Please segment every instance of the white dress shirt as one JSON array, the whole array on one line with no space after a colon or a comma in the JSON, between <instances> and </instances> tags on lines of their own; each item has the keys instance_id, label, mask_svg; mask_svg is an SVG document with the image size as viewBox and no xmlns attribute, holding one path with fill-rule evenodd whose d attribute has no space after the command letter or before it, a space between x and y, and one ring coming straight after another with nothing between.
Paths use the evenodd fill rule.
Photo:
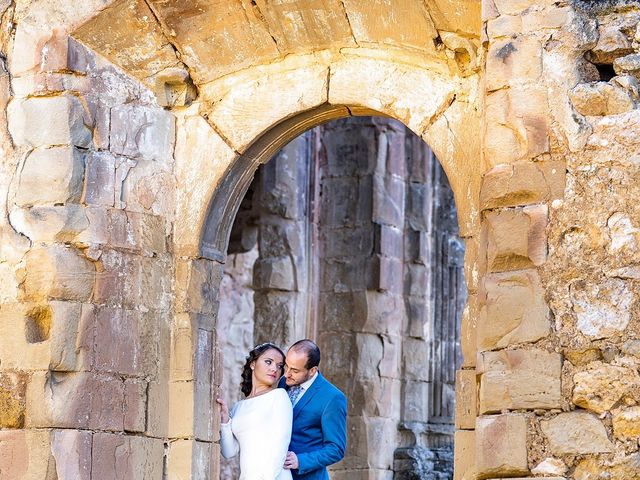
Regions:
<instances>
[{"instance_id":1,"label":"white dress shirt","mask_svg":"<svg viewBox=\"0 0 640 480\"><path fill-rule=\"evenodd\" d=\"M303 396L313 383L317 377L319 372L315 371L317 372L309 379L301 384L300 383L301 390L296 399L292 406L294 406L298 403Z\"/></svg>"}]
</instances>

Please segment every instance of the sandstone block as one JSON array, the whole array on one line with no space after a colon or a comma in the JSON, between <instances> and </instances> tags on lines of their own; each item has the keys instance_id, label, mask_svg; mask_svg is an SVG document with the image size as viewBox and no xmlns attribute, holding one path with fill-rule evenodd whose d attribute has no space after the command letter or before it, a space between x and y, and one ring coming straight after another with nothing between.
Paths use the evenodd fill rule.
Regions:
<instances>
[{"instance_id":1,"label":"sandstone block","mask_svg":"<svg viewBox=\"0 0 640 480\"><path fill-rule=\"evenodd\" d=\"M631 319L630 308L636 298L626 281L616 278L609 278L598 284L577 285L571 289L571 298L573 309L577 319L576 326L579 331L586 336L593 339L612 337L618 335L626 329Z\"/></svg>"},{"instance_id":2,"label":"sandstone block","mask_svg":"<svg viewBox=\"0 0 640 480\"><path fill-rule=\"evenodd\" d=\"M195 478L216 478L210 476L210 465L212 457L212 449L210 444L205 443L192 440L174 440L170 444L167 456L167 470L170 478L180 479Z\"/></svg>"},{"instance_id":3,"label":"sandstone block","mask_svg":"<svg viewBox=\"0 0 640 480\"><path fill-rule=\"evenodd\" d=\"M51 452L55 461L57 480L90 480L92 471L91 466L92 454L92 432L73 430L53 430L51 433Z\"/></svg>"},{"instance_id":4,"label":"sandstone block","mask_svg":"<svg viewBox=\"0 0 640 480\"><path fill-rule=\"evenodd\" d=\"M60 204L70 202L78 202L81 197L84 168L84 154L78 149L71 147L56 147L48 149L37 149L31 152L24 161L24 165L20 174L15 200L16 204L23 206L50 204Z\"/></svg>"},{"instance_id":5,"label":"sandstone block","mask_svg":"<svg viewBox=\"0 0 640 480\"><path fill-rule=\"evenodd\" d=\"M359 105L390 116L401 121L418 134L425 124L446 104L452 93L451 87L438 76L427 71L401 67L396 63L378 61L370 58L352 58L342 64L332 64L329 97L329 102L334 105ZM427 99L416 92L422 88L431 93ZM363 105L363 91L367 93L364 97L367 104ZM398 92L414 92L408 95Z\"/></svg>"},{"instance_id":6,"label":"sandstone block","mask_svg":"<svg viewBox=\"0 0 640 480\"><path fill-rule=\"evenodd\" d=\"M480 311L478 321L477 345L480 350L487 350L504 347L508 345L526 342L533 342L547 336L550 330L549 310L544 298L544 294L538 273L534 270L526 270L518 272L494 274L486 275L482 286L484 297Z\"/></svg>"},{"instance_id":7,"label":"sandstone block","mask_svg":"<svg viewBox=\"0 0 640 480\"><path fill-rule=\"evenodd\" d=\"M124 383L124 430L132 432L144 432L146 425L147 395L147 382L130 379L126 379Z\"/></svg>"},{"instance_id":8,"label":"sandstone block","mask_svg":"<svg viewBox=\"0 0 640 480\"><path fill-rule=\"evenodd\" d=\"M141 375L140 366L142 347L140 343L140 331L141 315L138 311L104 308L97 309L96 328L96 348L95 359L96 367L99 371L129 375Z\"/></svg>"},{"instance_id":9,"label":"sandstone block","mask_svg":"<svg viewBox=\"0 0 640 480\"><path fill-rule=\"evenodd\" d=\"M477 387L476 370L458 370L456 373L456 391L455 414L455 425L457 429L465 429L470 430L474 428L477 415Z\"/></svg>"},{"instance_id":10,"label":"sandstone block","mask_svg":"<svg viewBox=\"0 0 640 480\"><path fill-rule=\"evenodd\" d=\"M549 441L551 452L555 455L580 455L612 452L613 444L609 441L605 427L594 415L586 412L575 411L560 414L552 419L541 421L541 429Z\"/></svg>"},{"instance_id":11,"label":"sandstone block","mask_svg":"<svg viewBox=\"0 0 640 480\"><path fill-rule=\"evenodd\" d=\"M368 285L367 283L368 290L375 290L384 291L401 295L403 282L403 265L402 261L396 258L379 255L373 255L367 262L367 271Z\"/></svg>"},{"instance_id":12,"label":"sandstone block","mask_svg":"<svg viewBox=\"0 0 640 480\"><path fill-rule=\"evenodd\" d=\"M640 438L640 406L634 406L614 412L613 417L613 429L615 437L622 440L627 440Z\"/></svg>"},{"instance_id":13,"label":"sandstone block","mask_svg":"<svg viewBox=\"0 0 640 480\"><path fill-rule=\"evenodd\" d=\"M475 438L476 442L476 466L478 475L482 478L489 478L493 476L510 476L525 475L529 473L527 458L527 425L526 418L521 415L509 414L505 415L479 417L476 422Z\"/></svg>"},{"instance_id":14,"label":"sandstone block","mask_svg":"<svg viewBox=\"0 0 640 480\"><path fill-rule=\"evenodd\" d=\"M487 232L488 240L487 252L488 266L490 272L522 269L541 265L545 262L547 253L547 242L545 230L547 223L548 208L544 205L538 205L521 208L490 212L486 214L484 226Z\"/></svg>"},{"instance_id":15,"label":"sandstone block","mask_svg":"<svg viewBox=\"0 0 640 480\"><path fill-rule=\"evenodd\" d=\"M172 162L175 143L175 118L171 112L161 109L128 104L115 107L111 111L110 150L114 153L134 158L143 158L169 164Z\"/></svg>"},{"instance_id":16,"label":"sandstone block","mask_svg":"<svg viewBox=\"0 0 640 480\"><path fill-rule=\"evenodd\" d=\"M576 373L573 378L574 384L572 402L576 405L600 414L612 409L619 401L635 402L640 401L640 376L636 369L603 363L598 361L589 365L586 371Z\"/></svg>"},{"instance_id":17,"label":"sandstone block","mask_svg":"<svg viewBox=\"0 0 640 480\"><path fill-rule=\"evenodd\" d=\"M469 295L468 299L462 314L461 325L461 350L463 358L462 367L475 367L477 354L477 333L478 311L478 300L476 295Z\"/></svg>"},{"instance_id":18,"label":"sandstone block","mask_svg":"<svg viewBox=\"0 0 640 480\"><path fill-rule=\"evenodd\" d=\"M613 65L614 69L617 74L621 74L628 73L637 76L640 72L640 54L633 53L622 57L618 57L613 61Z\"/></svg>"},{"instance_id":19,"label":"sandstone block","mask_svg":"<svg viewBox=\"0 0 640 480\"><path fill-rule=\"evenodd\" d=\"M150 213L172 219L175 214L175 202L176 176L163 164L156 161L145 159L138 159L135 165L129 170L124 178L120 178L121 182L121 198L128 211Z\"/></svg>"},{"instance_id":20,"label":"sandstone block","mask_svg":"<svg viewBox=\"0 0 640 480\"><path fill-rule=\"evenodd\" d=\"M23 427L25 419L26 396L27 380L25 375L20 373L6 372L0 372L0 428L18 429Z\"/></svg>"},{"instance_id":21,"label":"sandstone block","mask_svg":"<svg viewBox=\"0 0 640 480\"><path fill-rule=\"evenodd\" d=\"M532 37L523 36L515 38L495 41L490 45L487 57L486 71L491 74L487 81L487 91L494 91L510 85L513 78L525 79L533 83L542 75L542 47L539 40Z\"/></svg>"},{"instance_id":22,"label":"sandstone block","mask_svg":"<svg viewBox=\"0 0 640 480\"><path fill-rule=\"evenodd\" d=\"M88 229L90 225L84 207L74 204L62 206L38 206L27 209L21 208L13 208L10 214L10 221L15 230L24 235L32 241L38 243L73 242L83 232Z\"/></svg>"},{"instance_id":23,"label":"sandstone block","mask_svg":"<svg viewBox=\"0 0 640 480\"><path fill-rule=\"evenodd\" d=\"M628 91L622 87L605 82L596 82L585 84L579 84L571 91L570 98L577 112L586 116L596 116L617 115L634 109L635 104L633 99Z\"/></svg>"},{"instance_id":24,"label":"sandstone block","mask_svg":"<svg viewBox=\"0 0 640 480\"><path fill-rule=\"evenodd\" d=\"M87 157L83 198L83 202L90 205L113 207L115 203L116 181L116 169L117 157L110 152L104 151L92 151Z\"/></svg>"},{"instance_id":25,"label":"sandstone block","mask_svg":"<svg viewBox=\"0 0 640 480\"><path fill-rule=\"evenodd\" d=\"M480 205L482 209L488 209L502 207L514 207L553 200L562 197L564 192L565 174L566 168L563 162L525 162L519 163L498 165L484 175L481 193Z\"/></svg>"},{"instance_id":26,"label":"sandstone block","mask_svg":"<svg viewBox=\"0 0 640 480\"><path fill-rule=\"evenodd\" d=\"M410 338L405 338L403 345L403 361L405 365L405 378L413 380L419 380L427 382L431 381L430 369L425 367L430 363L430 356L432 346L429 341Z\"/></svg>"},{"instance_id":27,"label":"sandstone block","mask_svg":"<svg viewBox=\"0 0 640 480\"><path fill-rule=\"evenodd\" d=\"M88 147L91 143L92 135L88 113L77 98L71 95L63 95L51 97L32 97L25 99L14 100L10 103L8 111L9 121L9 128L15 144L33 147L41 147L53 145L72 145L80 147Z\"/></svg>"},{"instance_id":28,"label":"sandstone block","mask_svg":"<svg viewBox=\"0 0 640 480\"><path fill-rule=\"evenodd\" d=\"M516 86L507 90L501 89L488 95L486 111L487 123L485 138L486 146L486 155L491 165L495 165L531 159L549 151L549 122L546 107L548 103L548 93L546 89L538 86Z\"/></svg>"},{"instance_id":29,"label":"sandstone block","mask_svg":"<svg viewBox=\"0 0 640 480\"><path fill-rule=\"evenodd\" d=\"M179 262L176 268L177 285L176 292L176 311L181 312L187 311L198 312L208 314L215 313L217 310L219 291L219 287L223 272L221 264L205 259L198 259L198 260Z\"/></svg>"},{"instance_id":30,"label":"sandstone block","mask_svg":"<svg viewBox=\"0 0 640 480\"><path fill-rule=\"evenodd\" d=\"M50 432L45 430L5 430L0 432L0 470L3 479L20 480L42 479L55 480L56 463L51 454ZM57 477L61 479L65 477Z\"/></svg>"},{"instance_id":31,"label":"sandstone block","mask_svg":"<svg viewBox=\"0 0 640 480\"><path fill-rule=\"evenodd\" d=\"M295 273L295 269L290 256L282 257L258 258L254 265L254 288L263 289L272 289L290 291L296 290L297 279Z\"/></svg>"},{"instance_id":32,"label":"sandstone block","mask_svg":"<svg viewBox=\"0 0 640 480\"><path fill-rule=\"evenodd\" d=\"M508 409L543 409L560 408L562 404L561 379L562 360L560 355L539 350L509 350L497 352L486 352L481 354L481 362L478 366L478 371L481 375L480 390L480 413L493 413Z\"/></svg>"},{"instance_id":33,"label":"sandstone block","mask_svg":"<svg viewBox=\"0 0 640 480\"><path fill-rule=\"evenodd\" d=\"M178 382L169 382L169 405L168 437L172 438L178 438L193 437L194 433L194 417L195 381L182 381Z\"/></svg>"},{"instance_id":34,"label":"sandstone block","mask_svg":"<svg viewBox=\"0 0 640 480\"><path fill-rule=\"evenodd\" d=\"M73 373L51 372L38 372L33 374L27 388L27 409L26 426L33 428L44 428L51 427L84 429L88 428L91 411L91 401L92 379L89 373L81 372Z\"/></svg>"},{"instance_id":35,"label":"sandstone block","mask_svg":"<svg viewBox=\"0 0 640 480\"><path fill-rule=\"evenodd\" d=\"M419 422L424 420L424 418L428 418L429 412L429 405L427 399L429 398L431 391L431 386L429 383L422 381L407 380L404 385L404 395L402 405L403 419L407 421L415 421Z\"/></svg>"},{"instance_id":36,"label":"sandstone block","mask_svg":"<svg viewBox=\"0 0 640 480\"><path fill-rule=\"evenodd\" d=\"M93 325L90 308L77 304L64 302L51 302L47 304L29 304L14 308L4 307L0 312L0 335L4 340L0 346L0 360L5 368L61 371L88 370L92 363L93 333Z\"/></svg>"},{"instance_id":37,"label":"sandstone block","mask_svg":"<svg viewBox=\"0 0 640 480\"><path fill-rule=\"evenodd\" d=\"M568 468L566 464L562 460L550 457L544 460L531 470L531 473L535 475L541 475L545 476L552 475L563 475L567 472Z\"/></svg>"},{"instance_id":38,"label":"sandstone block","mask_svg":"<svg viewBox=\"0 0 640 480\"><path fill-rule=\"evenodd\" d=\"M28 298L33 300L46 299L56 299L82 302L88 300L92 293L95 274L95 265L80 254L77 249L61 245L54 245L49 247L31 249L26 256L26 268L25 291Z\"/></svg>"},{"instance_id":39,"label":"sandstone block","mask_svg":"<svg viewBox=\"0 0 640 480\"><path fill-rule=\"evenodd\" d=\"M604 477L610 480L637 480L640 462L640 456L637 452L612 461L604 461L598 458L588 458L581 461L577 466L572 477L576 480L590 480Z\"/></svg>"},{"instance_id":40,"label":"sandstone block","mask_svg":"<svg viewBox=\"0 0 640 480\"><path fill-rule=\"evenodd\" d=\"M454 457L455 461L454 468L454 480L476 480L476 443L475 438L476 432L472 430L460 430L455 432L454 441Z\"/></svg>"},{"instance_id":41,"label":"sandstone block","mask_svg":"<svg viewBox=\"0 0 640 480\"><path fill-rule=\"evenodd\" d=\"M586 58L593 63L598 64L612 64L618 58L633 53L633 48L630 39L622 32L618 26L605 24L599 26L598 30L599 36L596 46L586 54Z\"/></svg>"},{"instance_id":42,"label":"sandstone block","mask_svg":"<svg viewBox=\"0 0 640 480\"><path fill-rule=\"evenodd\" d=\"M402 228L404 224L405 204L405 184L403 180L393 177L383 177L375 176L373 180L373 207L372 218L375 223L387 225Z\"/></svg>"},{"instance_id":43,"label":"sandstone block","mask_svg":"<svg viewBox=\"0 0 640 480\"><path fill-rule=\"evenodd\" d=\"M124 478L157 479L162 478L164 446L162 439L132 436L118 435L107 433L94 433L91 460L93 472L98 472L106 478Z\"/></svg>"},{"instance_id":44,"label":"sandstone block","mask_svg":"<svg viewBox=\"0 0 640 480\"><path fill-rule=\"evenodd\" d=\"M356 381L347 376L347 378L339 378L339 388L347 394L349 408L358 408L364 415L391 418L397 412L402 411L401 399L402 381L391 378L382 378L360 379ZM415 382L407 381L404 388L405 392L404 410L406 420L418 420L417 415L424 412L423 392L415 393ZM421 399L420 403L416 404L408 398ZM418 407L417 411L410 407Z\"/></svg>"},{"instance_id":45,"label":"sandstone block","mask_svg":"<svg viewBox=\"0 0 640 480\"><path fill-rule=\"evenodd\" d=\"M168 436L169 389L167 381L159 382L153 381L148 383L147 396L146 428L145 433L150 436L157 438L162 438Z\"/></svg>"}]
</instances>

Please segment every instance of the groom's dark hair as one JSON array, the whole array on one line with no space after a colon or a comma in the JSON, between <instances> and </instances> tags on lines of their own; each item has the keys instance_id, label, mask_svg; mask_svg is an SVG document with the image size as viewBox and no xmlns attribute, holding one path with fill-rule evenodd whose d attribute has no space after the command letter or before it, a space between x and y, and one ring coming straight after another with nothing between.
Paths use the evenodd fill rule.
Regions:
<instances>
[{"instance_id":1,"label":"groom's dark hair","mask_svg":"<svg viewBox=\"0 0 640 480\"><path fill-rule=\"evenodd\" d=\"M298 341L291 345L290 349L299 352L303 352L307 357L307 361L305 367L306 369L310 369L319 365L321 357L320 350L316 343L309 339L304 339Z\"/></svg>"}]
</instances>

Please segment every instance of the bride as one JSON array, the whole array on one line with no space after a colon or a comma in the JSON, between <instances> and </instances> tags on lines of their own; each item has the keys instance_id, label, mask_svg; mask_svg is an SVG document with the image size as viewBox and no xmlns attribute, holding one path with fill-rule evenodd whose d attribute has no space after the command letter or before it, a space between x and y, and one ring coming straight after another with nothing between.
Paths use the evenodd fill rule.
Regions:
<instances>
[{"instance_id":1,"label":"bride","mask_svg":"<svg viewBox=\"0 0 640 480\"><path fill-rule=\"evenodd\" d=\"M264 343L253 348L249 353L242 374L241 390L246 398L237 402L229 412L226 402L219 397L216 401L221 407L221 453L227 459L240 452L240 480L292 480L291 471L283 468L290 440L292 427L292 404L286 391L277 387L279 379L283 375L285 356L281 349L271 343Z\"/></svg>"}]
</instances>

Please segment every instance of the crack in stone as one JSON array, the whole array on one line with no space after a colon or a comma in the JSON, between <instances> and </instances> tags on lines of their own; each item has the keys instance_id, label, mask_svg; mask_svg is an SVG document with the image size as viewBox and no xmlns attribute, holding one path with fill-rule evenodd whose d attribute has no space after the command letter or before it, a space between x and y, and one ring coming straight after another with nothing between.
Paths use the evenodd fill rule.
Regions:
<instances>
[{"instance_id":1,"label":"crack in stone","mask_svg":"<svg viewBox=\"0 0 640 480\"><path fill-rule=\"evenodd\" d=\"M344 0L340 0L343 9L343 13L344 15L350 30L352 38L357 46L360 47L360 44L359 44L357 39L356 39L354 30L350 19L348 15L348 13Z\"/></svg>"},{"instance_id":2,"label":"crack in stone","mask_svg":"<svg viewBox=\"0 0 640 480\"><path fill-rule=\"evenodd\" d=\"M255 0L251 0L251 7L255 16L259 22L264 28L267 34L270 36L274 43L279 54L283 54L286 53L282 51L278 42L275 36L271 31L269 24L266 18L262 12L259 6ZM248 23L251 24L248 13L247 8L245 4L245 0L240 2L243 9Z\"/></svg>"},{"instance_id":3,"label":"crack in stone","mask_svg":"<svg viewBox=\"0 0 640 480\"><path fill-rule=\"evenodd\" d=\"M209 117L207 114L201 114L201 115L218 136L224 141L231 150L239 156L242 155L233 145L232 143L213 121Z\"/></svg>"}]
</instances>

